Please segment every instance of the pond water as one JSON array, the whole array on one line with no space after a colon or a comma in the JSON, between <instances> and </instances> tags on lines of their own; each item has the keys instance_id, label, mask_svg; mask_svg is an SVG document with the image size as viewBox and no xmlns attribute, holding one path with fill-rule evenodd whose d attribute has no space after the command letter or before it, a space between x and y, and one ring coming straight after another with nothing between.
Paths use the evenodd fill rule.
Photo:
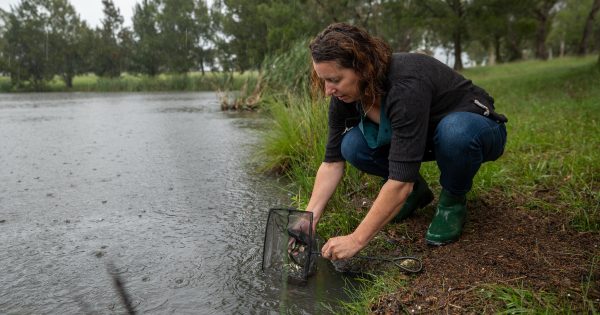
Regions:
<instances>
[{"instance_id":1,"label":"pond water","mask_svg":"<svg viewBox=\"0 0 600 315\"><path fill-rule=\"evenodd\" d=\"M234 114L221 112L214 93L40 93L40 94L0 94L0 274L0 314L100 314L123 313L124 308L113 287L106 265L112 263L121 277L137 311L146 314L213 314L286 313L303 314L328 313L322 306L344 298L344 278L322 262L316 275L304 286L294 286L268 278L260 271L264 228L269 207L289 204L289 197L276 180L255 173L255 149L266 122L254 114Z\"/></svg>"}]
</instances>

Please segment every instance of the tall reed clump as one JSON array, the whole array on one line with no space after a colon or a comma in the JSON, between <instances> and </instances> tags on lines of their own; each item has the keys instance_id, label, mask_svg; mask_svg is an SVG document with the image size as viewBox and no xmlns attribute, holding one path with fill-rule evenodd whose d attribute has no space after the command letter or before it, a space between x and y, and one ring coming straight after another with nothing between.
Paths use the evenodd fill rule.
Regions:
<instances>
[{"instance_id":1,"label":"tall reed clump","mask_svg":"<svg viewBox=\"0 0 600 315\"><path fill-rule=\"evenodd\" d=\"M262 69L262 77L263 92L268 95L285 95L290 94L296 96L308 96L309 92L311 64L311 59L308 52L308 40L302 40L297 42L284 54L269 56L264 61Z\"/></svg>"}]
</instances>

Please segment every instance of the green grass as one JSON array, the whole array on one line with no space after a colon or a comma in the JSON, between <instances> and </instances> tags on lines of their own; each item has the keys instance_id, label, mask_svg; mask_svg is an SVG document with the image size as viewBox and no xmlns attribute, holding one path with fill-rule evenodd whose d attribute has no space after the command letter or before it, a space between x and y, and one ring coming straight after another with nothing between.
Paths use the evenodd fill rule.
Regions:
<instances>
[{"instance_id":1,"label":"green grass","mask_svg":"<svg viewBox=\"0 0 600 315\"><path fill-rule=\"evenodd\" d=\"M407 277L394 270L390 270L385 275L372 277L370 279L364 278L358 280L358 284L347 284L346 288L350 301L343 301L339 308L330 307L331 314L368 314L372 305L376 303L381 298L389 294L393 294L397 292L407 285Z\"/></svg>"},{"instance_id":2,"label":"green grass","mask_svg":"<svg viewBox=\"0 0 600 315\"><path fill-rule=\"evenodd\" d=\"M250 86L254 86L257 79L257 72L246 72L242 74L235 73L232 78L230 74L208 72L204 75L198 72L193 72L186 74L161 74L154 77L143 75L136 75L124 74L117 78L110 78L98 77L92 74L76 76L73 80L73 87L69 89L59 77L55 78L46 84L44 91L62 92L66 91L83 92L129 92L152 91L206 91L229 90L240 90L245 83ZM29 91L27 87L19 89L12 87L10 83L10 78L4 77L0 77L0 92L14 92Z\"/></svg>"},{"instance_id":3,"label":"green grass","mask_svg":"<svg viewBox=\"0 0 600 315\"><path fill-rule=\"evenodd\" d=\"M600 197L599 193L600 175L600 102L600 71L595 65L595 57L582 58L564 58L547 62L531 61L465 71L465 75L495 96L497 109L510 117L507 125L508 141L505 154L498 163L486 163L475 179L474 194L479 193L493 187L499 188L511 195L519 195L530 201L524 207L533 210L564 212L571 217L573 226L582 231L600 231ZM544 191L543 198L536 195L537 191Z\"/></svg>"},{"instance_id":4,"label":"green grass","mask_svg":"<svg viewBox=\"0 0 600 315\"><path fill-rule=\"evenodd\" d=\"M497 111L510 118L507 124L508 138L505 154L496 162L484 164L475 178L470 198L492 191L498 192L500 200L506 200L507 204L528 210L563 214L570 218L572 227L581 231L600 231L600 90L600 69L597 65L597 56L581 58L564 58L547 61L528 61L465 70L464 75L487 90L496 100ZM308 201L316 171L322 160L327 133L327 100L312 101L304 92L298 93L295 85L287 87L289 94L273 93L266 97L266 103L273 119L273 126L266 134L261 156L265 168L281 171L296 184L289 190L295 194L294 206L304 209ZM381 184L379 179L359 173L353 167L347 167L346 176L330 202L317 231L326 238L351 232L364 216L365 209L359 209L351 202L354 197L374 198ZM498 287L490 291L487 298L502 304L506 314L525 313L540 314L569 312L573 309L584 309L596 312L592 306L571 305L568 299L550 292L537 292L517 287ZM356 294L357 302L346 305L349 312L365 313L372 297L382 295L390 288L385 277L375 277L372 281L382 285L372 285ZM439 171L434 163L424 163L421 171L434 190L438 190ZM290 58L285 77L295 69L302 72L301 58Z\"/></svg>"}]
</instances>

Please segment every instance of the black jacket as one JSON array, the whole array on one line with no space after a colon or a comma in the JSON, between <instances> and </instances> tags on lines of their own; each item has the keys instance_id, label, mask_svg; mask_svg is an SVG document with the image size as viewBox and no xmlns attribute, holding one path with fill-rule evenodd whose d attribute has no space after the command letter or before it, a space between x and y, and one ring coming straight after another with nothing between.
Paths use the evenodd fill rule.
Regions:
<instances>
[{"instance_id":1,"label":"black jacket","mask_svg":"<svg viewBox=\"0 0 600 315\"><path fill-rule=\"evenodd\" d=\"M435 129L443 117L453 112L471 112L483 114L484 110L473 103L475 99L493 111L493 98L466 78L436 59L427 55L410 53L393 54L386 85L386 93L382 98L386 116L390 119L392 130L389 158L389 178L405 182L412 182L416 179L426 151L430 146ZM332 96L330 101L329 114L329 135L324 162L343 161L341 153L341 142L345 129L354 126L360 121L361 106L358 102L345 103Z\"/></svg>"}]
</instances>

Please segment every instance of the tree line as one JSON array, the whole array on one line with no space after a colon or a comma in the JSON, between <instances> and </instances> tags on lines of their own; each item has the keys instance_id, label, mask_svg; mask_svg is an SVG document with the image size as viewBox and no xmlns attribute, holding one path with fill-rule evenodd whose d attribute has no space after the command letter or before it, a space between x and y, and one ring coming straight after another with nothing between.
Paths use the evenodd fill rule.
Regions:
<instances>
[{"instance_id":1,"label":"tree line","mask_svg":"<svg viewBox=\"0 0 600 315\"><path fill-rule=\"evenodd\" d=\"M314 35L331 22L348 22L362 27L387 40L395 51L422 51L428 53L440 48L450 52L455 70L462 70L464 54L477 64L492 64L530 58L546 59L567 54L585 54L600 50L600 24L595 18L600 8L600 0L313 0L215 0L211 2L194 0L140 0L134 7L131 27L125 26L124 19L112 0L102 0L103 14L101 25L93 28L83 21L68 0L24 0L6 11L0 10L0 73L10 77L13 86L40 88L57 75L70 87L76 75L94 73L98 76L114 78L126 73L154 76L161 73L187 73L191 71L246 71L260 68L266 56L279 54L291 48L295 42Z\"/></svg>"}]
</instances>

